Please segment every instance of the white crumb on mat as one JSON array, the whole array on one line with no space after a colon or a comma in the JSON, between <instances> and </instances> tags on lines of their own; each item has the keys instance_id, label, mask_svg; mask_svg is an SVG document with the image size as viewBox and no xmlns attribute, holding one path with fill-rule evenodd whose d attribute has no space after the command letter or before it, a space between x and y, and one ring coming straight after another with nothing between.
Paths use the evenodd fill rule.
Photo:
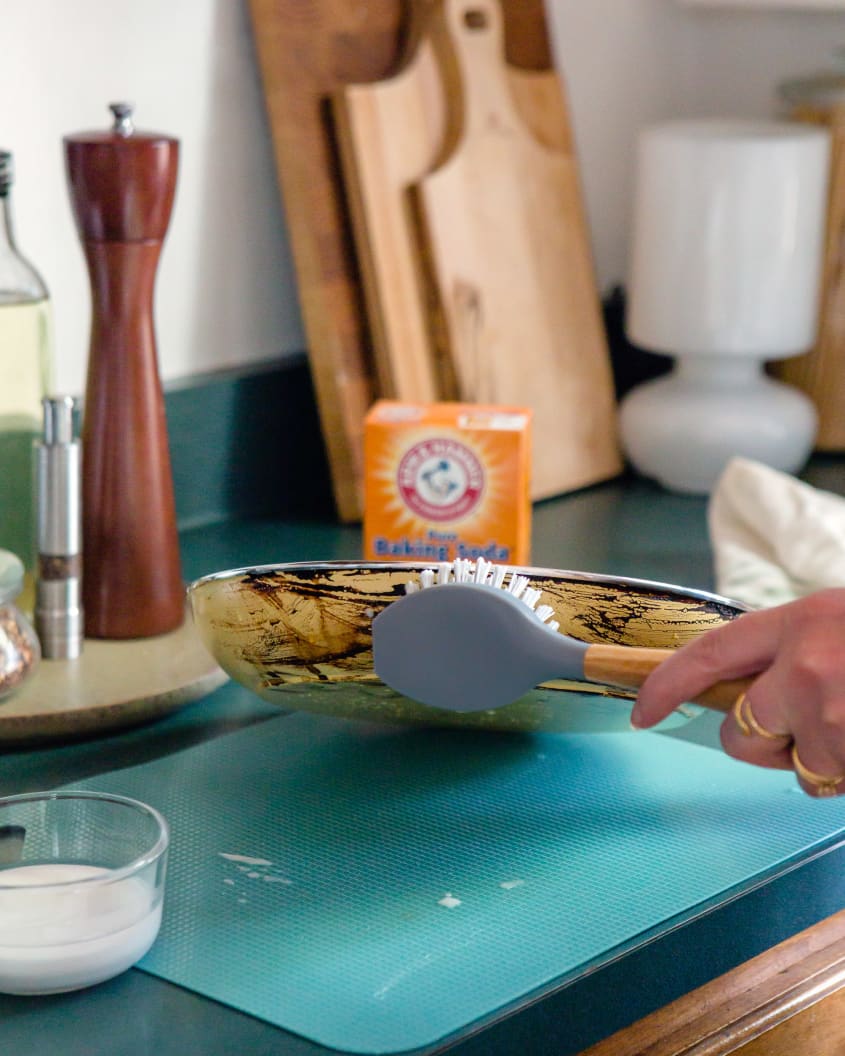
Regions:
<instances>
[{"instance_id":1,"label":"white crumb on mat","mask_svg":"<svg viewBox=\"0 0 845 1056\"><path fill-rule=\"evenodd\" d=\"M271 866L273 862L262 858L251 857L244 855L230 853L218 852L219 856L229 861L242 863L248 866Z\"/></svg>"},{"instance_id":2,"label":"white crumb on mat","mask_svg":"<svg viewBox=\"0 0 845 1056\"><path fill-rule=\"evenodd\" d=\"M442 898L438 900L438 905L442 906L448 909L452 909L462 905L461 900L457 898L450 893L447 892Z\"/></svg>"},{"instance_id":3,"label":"white crumb on mat","mask_svg":"<svg viewBox=\"0 0 845 1056\"><path fill-rule=\"evenodd\" d=\"M235 882L233 879L229 878L224 878L223 883L228 885L231 886L235 886Z\"/></svg>"},{"instance_id":4,"label":"white crumb on mat","mask_svg":"<svg viewBox=\"0 0 845 1056\"><path fill-rule=\"evenodd\" d=\"M263 874L259 872L255 871L248 871L246 874L248 878L254 879L256 878L260 878Z\"/></svg>"},{"instance_id":5,"label":"white crumb on mat","mask_svg":"<svg viewBox=\"0 0 845 1056\"><path fill-rule=\"evenodd\" d=\"M511 879L513 880L504 881L499 884L500 888L507 890L511 890L518 887L524 885L524 880L520 879Z\"/></svg>"},{"instance_id":6,"label":"white crumb on mat","mask_svg":"<svg viewBox=\"0 0 845 1056\"><path fill-rule=\"evenodd\" d=\"M238 904L245 904L248 902L247 898L243 897L241 897L237 899Z\"/></svg>"}]
</instances>

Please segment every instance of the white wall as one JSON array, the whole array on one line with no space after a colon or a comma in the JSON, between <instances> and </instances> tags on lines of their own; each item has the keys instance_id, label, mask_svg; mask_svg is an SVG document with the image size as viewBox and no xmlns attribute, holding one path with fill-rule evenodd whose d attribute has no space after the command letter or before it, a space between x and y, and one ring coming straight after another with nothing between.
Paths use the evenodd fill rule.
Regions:
<instances>
[{"instance_id":1,"label":"white wall","mask_svg":"<svg viewBox=\"0 0 845 1056\"><path fill-rule=\"evenodd\" d=\"M17 174L13 205L19 246L42 273L52 294L57 336L57 388L75 393L83 390L91 308L87 272L71 214L61 141L64 134L111 127L110 101L135 102L137 127L180 138L180 171L173 214L159 269L155 303L161 374L167 378L271 357L305 347L277 188L246 4L243 0L31 0L3 5L3 60L0 64L0 144L15 153Z\"/></svg>"},{"instance_id":2,"label":"white wall","mask_svg":"<svg viewBox=\"0 0 845 1056\"><path fill-rule=\"evenodd\" d=\"M779 116L777 85L782 81L833 67L835 48L845 47L845 13L762 9L686 7L674 0L546 0L554 52L567 84L600 286L603 291L625 277L633 153L638 130L649 122L675 116Z\"/></svg>"},{"instance_id":3,"label":"white wall","mask_svg":"<svg viewBox=\"0 0 845 1056\"><path fill-rule=\"evenodd\" d=\"M168 380L200 371L265 360L303 349L304 341L245 0L31 0L3 5L3 61L0 65L0 145L15 151L18 173L14 205L19 244L42 272L54 297L59 389L82 392L87 357L89 297L86 272L70 209L61 144L63 134L109 126L108 102L125 99L135 103L138 126L179 137L182 161L173 219L160 266L156 297L157 332L162 374ZM758 115L774 112L778 80L830 65L833 48L845 45L845 13L742 11L681 6L674 0L547 0L555 53L567 80L601 290L624 278L632 154L637 129L650 120L681 114L728 113Z\"/></svg>"}]
</instances>

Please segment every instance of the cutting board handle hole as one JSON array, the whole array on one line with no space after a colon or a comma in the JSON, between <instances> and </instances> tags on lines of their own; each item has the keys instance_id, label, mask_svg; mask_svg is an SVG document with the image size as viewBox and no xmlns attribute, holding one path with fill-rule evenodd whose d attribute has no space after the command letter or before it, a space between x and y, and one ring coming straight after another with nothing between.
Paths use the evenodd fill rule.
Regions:
<instances>
[{"instance_id":1,"label":"cutting board handle hole","mask_svg":"<svg viewBox=\"0 0 845 1056\"><path fill-rule=\"evenodd\" d=\"M469 29L474 31L488 29L489 21L487 13L483 10L475 8L469 8L464 13L463 19L465 26Z\"/></svg>"}]
</instances>

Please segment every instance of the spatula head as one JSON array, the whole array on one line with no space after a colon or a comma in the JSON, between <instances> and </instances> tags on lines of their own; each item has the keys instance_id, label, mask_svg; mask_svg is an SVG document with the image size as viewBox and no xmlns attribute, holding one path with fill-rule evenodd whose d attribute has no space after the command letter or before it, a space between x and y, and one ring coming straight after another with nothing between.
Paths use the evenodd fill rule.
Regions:
<instances>
[{"instance_id":1,"label":"spatula head","mask_svg":"<svg viewBox=\"0 0 845 1056\"><path fill-rule=\"evenodd\" d=\"M546 678L565 674L567 646L572 643L576 668L584 646L547 628L527 606L506 591L492 586L472 583L450 583L418 591L391 604L373 622L374 668L381 680L405 696L433 707L460 712L494 709L513 702Z\"/></svg>"}]
</instances>

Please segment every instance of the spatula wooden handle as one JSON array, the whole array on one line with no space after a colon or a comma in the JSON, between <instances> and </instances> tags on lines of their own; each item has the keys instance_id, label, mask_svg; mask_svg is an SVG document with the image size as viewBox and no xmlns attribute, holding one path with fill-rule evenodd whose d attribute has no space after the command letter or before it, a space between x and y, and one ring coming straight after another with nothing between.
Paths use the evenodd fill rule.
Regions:
<instances>
[{"instance_id":1,"label":"spatula wooden handle","mask_svg":"<svg viewBox=\"0 0 845 1056\"><path fill-rule=\"evenodd\" d=\"M671 649L643 648L618 645L594 644L587 649L583 659L585 677L590 681L630 689L638 689L651 672L673 653ZM723 681L715 684L694 698L693 702L714 710L726 712L731 709L740 693L748 688L753 679L746 678Z\"/></svg>"}]
</instances>

